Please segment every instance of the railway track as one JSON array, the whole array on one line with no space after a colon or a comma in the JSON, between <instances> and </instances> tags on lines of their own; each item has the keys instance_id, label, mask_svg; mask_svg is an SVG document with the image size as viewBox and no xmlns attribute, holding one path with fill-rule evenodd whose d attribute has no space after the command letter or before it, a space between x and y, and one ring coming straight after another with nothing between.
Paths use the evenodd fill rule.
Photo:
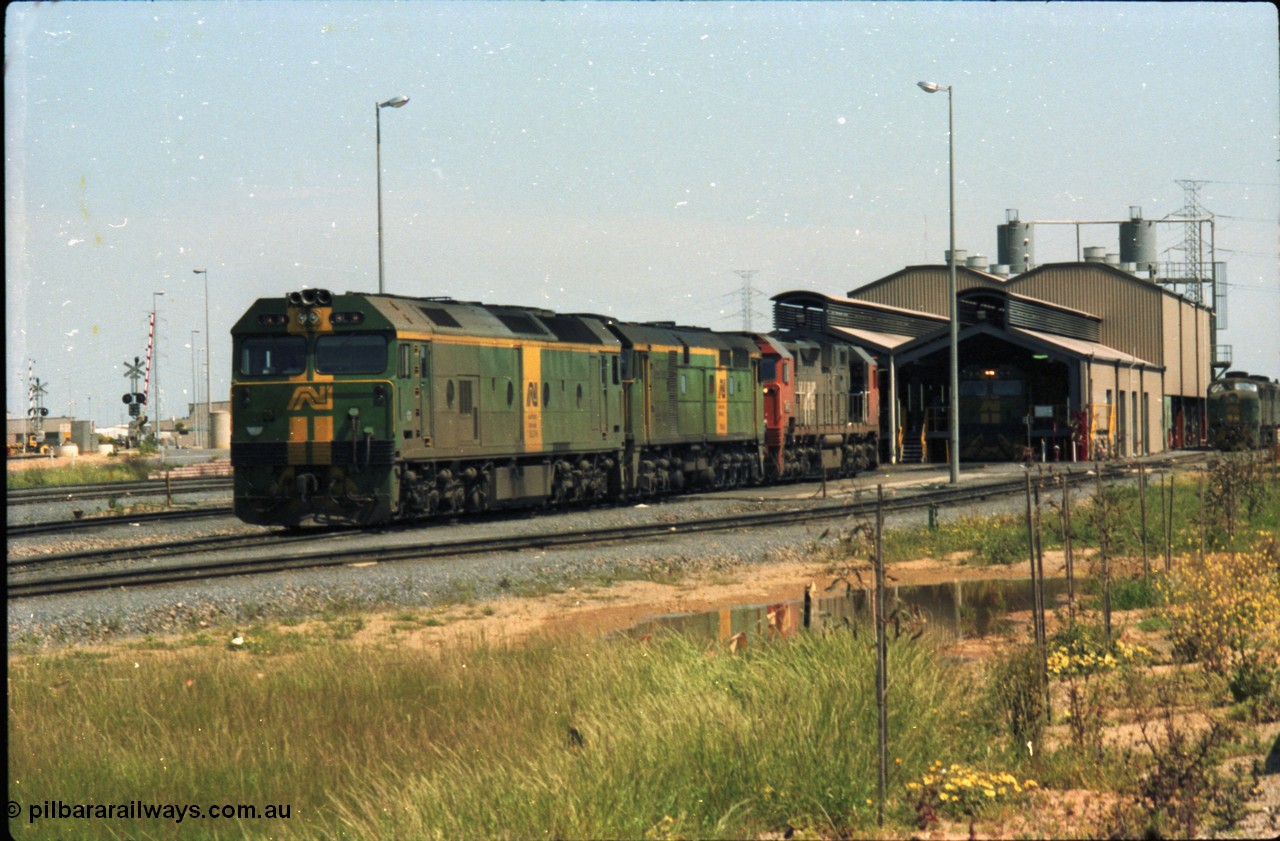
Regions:
<instances>
[{"instance_id":1,"label":"railway track","mask_svg":"<svg viewBox=\"0 0 1280 841\"><path fill-rule=\"evenodd\" d=\"M10 538L49 534L58 534L67 536L88 531L133 524L144 525L155 523L219 518L232 516L234 509L230 506L187 509L176 509L153 512L146 512L69 520L59 520L21 524L12 524L6 527Z\"/></svg>"},{"instance_id":2,"label":"railway track","mask_svg":"<svg viewBox=\"0 0 1280 841\"><path fill-rule=\"evenodd\" d=\"M127 482L88 484L12 489L7 492L7 502L10 506L86 500L156 496L181 493L186 494L208 492L231 492L232 480L226 477L195 477L193 478L155 479Z\"/></svg>"},{"instance_id":3,"label":"railway track","mask_svg":"<svg viewBox=\"0 0 1280 841\"><path fill-rule=\"evenodd\" d=\"M138 586L363 563L385 563L532 549L541 550L657 539L665 536L773 527L825 520L869 516L877 504L872 497L836 503L717 517L673 523L650 523L619 528L572 529L541 535L520 535L436 542L428 545L332 547L282 556L282 549L318 540L362 534L343 531L301 535L282 533L271 536L223 536L160 544L29 558L9 565L8 592L10 599ZM1025 489L1025 477L1020 475L1016 479L968 486L933 488L885 499L885 511L892 513L963 503L1020 493ZM85 570L55 575L74 566L99 566L119 560L147 560L204 553L223 554L236 551L237 556L139 569ZM1057 473L1075 485L1094 480L1090 471ZM1103 475L1115 478L1131 473L1127 465L1105 466ZM1175 459L1146 464L1152 468L1170 467ZM247 558L243 553L246 548L264 549L263 553Z\"/></svg>"}]
</instances>

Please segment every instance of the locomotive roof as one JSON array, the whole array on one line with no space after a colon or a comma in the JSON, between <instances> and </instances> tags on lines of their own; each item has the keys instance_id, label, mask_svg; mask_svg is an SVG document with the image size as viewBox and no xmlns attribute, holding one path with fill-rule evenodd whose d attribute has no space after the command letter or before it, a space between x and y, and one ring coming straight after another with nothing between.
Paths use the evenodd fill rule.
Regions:
<instances>
[{"instance_id":1,"label":"locomotive roof","mask_svg":"<svg viewBox=\"0 0 1280 841\"><path fill-rule=\"evenodd\" d=\"M1272 383L1277 382L1264 375L1253 375L1243 371L1236 370L1234 371L1228 371L1222 378L1223 380L1240 379L1250 380L1255 382Z\"/></svg>"},{"instance_id":2,"label":"locomotive roof","mask_svg":"<svg viewBox=\"0 0 1280 841\"><path fill-rule=\"evenodd\" d=\"M673 323L649 323L615 322L611 324L611 329L629 345L653 345L669 347L687 346L691 348L706 348L720 350L740 349L747 350L753 355L759 356L759 349L754 340L744 335L716 332L706 328L678 326Z\"/></svg>"},{"instance_id":3,"label":"locomotive roof","mask_svg":"<svg viewBox=\"0 0 1280 841\"><path fill-rule=\"evenodd\" d=\"M568 314L537 307L489 304L440 296L417 297L349 292L332 296L331 306L334 311L364 310L368 317L361 329L394 329L400 332L515 340L519 339L612 347L647 345L745 351L759 357L759 349L750 335L717 332L706 328L676 325L672 322L620 322L611 317L584 313ZM251 332L258 326L258 314L265 312L284 313L289 305L285 296L258 299L235 325L234 332Z\"/></svg>"},{"instance_id":4,"label":"locomotive roof","mask_svg":"<svg viewBox=\"0 0 1280 841\"><path fill-rule=\"evenodd\" d=\"M464 302L442 297L414 298L394 296L367 296L369 303L386 317L397 329L429 332L441 335L460 335L507 339L529 339L541 341L619 347L619 342L597 317L560 314L544 308Z\"/></svg>"},{"instance_id":5,"label":"locomotive roof","mask_svg":"<svg viewBox=\"0 0 1280 841\"><path fill-rule=\"evenodd\" d=\"M876 364L874 358L867 353L861 346L852 342L838 339L833 337L823 342L816 341L811 338L789 337L784 336L780 338L788 348L793 347L808 349L818 349L824 344L836 344L849 349L863 362L870 365Z\"/></svg>"}]
</instances>

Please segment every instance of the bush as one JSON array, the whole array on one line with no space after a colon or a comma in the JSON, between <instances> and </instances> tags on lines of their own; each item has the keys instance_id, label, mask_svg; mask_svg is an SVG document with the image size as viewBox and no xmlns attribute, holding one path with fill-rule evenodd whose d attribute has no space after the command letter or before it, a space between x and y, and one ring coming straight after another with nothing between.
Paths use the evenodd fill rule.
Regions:
<instances>
[{"instance_id":1,"label":"bush","mask_svg":"<svg viewBox=\"0 0 1280 841\"><path fill-rule=\"evenodd\" d=\"M1162 612L1171 622L1170 634L1176 655L1187 661L1200 660L1213 672L1227 676L1242 662L1274 663L1280 655L1280 572L1269 552L1261 551L1238 555L1212 554L1200 562L1188 558L1180 569L1159 586L1165 602Z\"/></svg>"}]
</instances>

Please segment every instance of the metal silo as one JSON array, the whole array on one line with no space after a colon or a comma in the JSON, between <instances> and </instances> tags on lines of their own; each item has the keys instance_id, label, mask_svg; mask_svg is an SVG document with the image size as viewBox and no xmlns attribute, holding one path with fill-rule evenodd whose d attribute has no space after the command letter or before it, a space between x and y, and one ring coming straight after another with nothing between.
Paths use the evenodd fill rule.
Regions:
<instances>
[{"instance_id":1,"label":"metal silo","mask_svg":"<svg viewBox=\"0 0 1280 841\"><path fill-rule=\"evenodd\" d=\"M1130 221L1120 223L1119 234L1120 260L1125 263L1133 263L1138 271L1148 271L1156 262L1156 238L1154 221L1142 219L1141 207L1130 207Z\"/></svg>"},{"instance_id":2,"label":"metal silo","mask_svg":"<svg viewBox=\"0 0 1280 841\"><path fill-rule=\"evenodd\" d=\"M998 264L1008 265L1012 273L1016 274L1035 266L1032 228L1030 224L1019 221L1017 209L1008 209L1007 214L1007 223L998 226L997 244Z\"/></svg>"}]
</instances>

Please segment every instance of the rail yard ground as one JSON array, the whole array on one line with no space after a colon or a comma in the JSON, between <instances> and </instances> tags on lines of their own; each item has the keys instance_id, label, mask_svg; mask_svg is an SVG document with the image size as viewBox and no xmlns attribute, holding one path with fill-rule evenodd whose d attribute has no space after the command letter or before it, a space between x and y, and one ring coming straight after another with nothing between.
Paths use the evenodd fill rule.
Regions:
<instances>
[{"instance_id":1,"label":"rail yard ground","mask_svg":"<svg viewBox=\"0 0 1280 841\"><path fill-rule=\"evenodd\" d=\"M1034 664L1030 612L1012 612L987 635L958 640L904 632L889 649L889 777L884 826L878 825L871 633L797 633L768 642L620 634L648 617L799 599L806 585L868 578L866 531L847 527L747 565L734 558L680 557L623 575L584 577L492 597L459 590L451 603L425 606L335 604L310 616L209 623L177 633L59 646L9 637L10 833L15 837L275 837L959 838L1143 836L1275 837L1280 827L1280 610L1280 494L1275 475L1236 465L1179 475L1168 575L1164 571L1164 513L1148 522L1150 577L1144 580L1134 487L1105 493L1101 503L1073 507L1074 548L1084 608L1072 625L1061 603L1048 616L1049 716L1046 722ZM895 586L1026 576L1026 531L1016 515L998 514L891 532L884 544ZM199 804L201 817L57 818L58 804L130 804ZM1113 646L1104 643L1098 543L1110 547ZM1044 509L1045 573L1059 576L1065 563L1054 510ZM211 818L209 805L255 806L258 817ZM265 817L266 807L288 805L289 817Z\"/></svg>"}]
</instances>

